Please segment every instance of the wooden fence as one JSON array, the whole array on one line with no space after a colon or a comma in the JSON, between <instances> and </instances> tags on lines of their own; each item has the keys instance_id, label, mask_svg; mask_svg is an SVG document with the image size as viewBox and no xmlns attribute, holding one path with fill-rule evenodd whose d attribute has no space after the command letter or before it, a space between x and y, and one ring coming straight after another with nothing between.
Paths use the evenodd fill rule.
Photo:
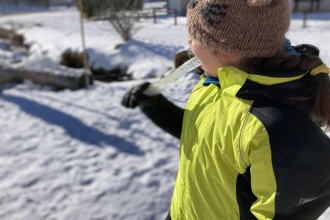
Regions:
<instances>
[{"instance_id":1,"label":"wooden fence","mask_svg":"<svg viewBox=\"0 0 330 220\"><path fill-rule=\"evenodd\" d=\"M303 27L307 27L307 23L308 15L314 13L330 13L330 1L328 0L293 0L293 13L295 13L299 12L303 13ZM328 4L328 7L322 7L321 8L322 4Z\"/></svg>"}]
</instances>

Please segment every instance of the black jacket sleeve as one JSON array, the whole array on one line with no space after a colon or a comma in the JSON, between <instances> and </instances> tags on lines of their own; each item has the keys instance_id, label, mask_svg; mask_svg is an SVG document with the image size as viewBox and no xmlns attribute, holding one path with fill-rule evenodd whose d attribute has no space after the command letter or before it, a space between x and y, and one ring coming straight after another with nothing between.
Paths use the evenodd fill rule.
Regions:
<instances>
[{"instance_id":1,"label":"black jacket sleeve","mask_svg":"<svg viewBox=\"0 0 330 220\"><path fill-rule=\"evenodd\" d=\"M181 134L183 118L184 110L166 99L163 95L160 94L155 96L149 97L145 99L141 102L139 104L140 109L158 126L167 132L179 139Z\"/></svg>"}]
</instances>

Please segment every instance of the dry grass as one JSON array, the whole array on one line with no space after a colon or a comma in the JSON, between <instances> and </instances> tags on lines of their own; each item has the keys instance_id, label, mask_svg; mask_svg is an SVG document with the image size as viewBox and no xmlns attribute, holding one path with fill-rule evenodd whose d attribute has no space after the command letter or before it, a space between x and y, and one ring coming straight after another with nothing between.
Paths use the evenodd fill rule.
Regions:
<instances>
[{"instance_id":1,"label":"dry grass","mask_svg":"<svg viewBox=\"0 0 330 220\"><path fill-rule=\"evenodd\" d=\"M16 31L12 29L8 29L2 28L0 26L0 38L9 40L10 41L12 45L17 46L23 47L27 49L29 48L29 44L28 46L25 42L25 38L24 35L16 33Z\"/></svg>"}]
</instances>

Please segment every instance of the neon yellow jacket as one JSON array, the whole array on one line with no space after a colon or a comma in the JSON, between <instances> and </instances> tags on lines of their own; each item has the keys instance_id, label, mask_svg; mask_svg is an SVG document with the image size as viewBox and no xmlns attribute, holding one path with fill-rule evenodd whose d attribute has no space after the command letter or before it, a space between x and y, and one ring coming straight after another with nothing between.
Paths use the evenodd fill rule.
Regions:
<instances>
[{"instance_id":1,"label":"neon yellow jacket","mask_svg":"<svg viewBox=\"0 0 330 220\"><path fill-rule=\"evenodd\" d=\"M247 219L316 219L330 205L330 140L317 125L310 120L306 113L289 101L285 94L274 94L278 86L286 86L302 81L307 77L312 77L307 73L282 74L277 76L249 74L233 67L225 67L218 70L220 86L215 84L203 85L204 77L193 89L185 110L181 137L180 160L178 172L170 210L171 220L224 220Z\"/></svg>"}]
</instances>

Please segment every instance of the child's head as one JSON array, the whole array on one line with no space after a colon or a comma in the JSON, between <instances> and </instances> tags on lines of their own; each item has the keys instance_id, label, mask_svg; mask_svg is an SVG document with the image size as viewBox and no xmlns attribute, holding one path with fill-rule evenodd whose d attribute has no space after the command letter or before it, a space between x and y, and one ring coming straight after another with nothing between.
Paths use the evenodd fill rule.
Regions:
<instances>
[{"instance_id":1,"label":"child's head","mask_svg":"<svg viewBox=\"0 0 330 220\"><path fill-rule=\"evenodd\" d=\"M213 50L241 57L268 57L272 56L283 49L284 39L290 23L290 8L288 0L191 0L188 6L187 17L187 26L190 38L199 41Z\"/></svg>"}]
</instances>

